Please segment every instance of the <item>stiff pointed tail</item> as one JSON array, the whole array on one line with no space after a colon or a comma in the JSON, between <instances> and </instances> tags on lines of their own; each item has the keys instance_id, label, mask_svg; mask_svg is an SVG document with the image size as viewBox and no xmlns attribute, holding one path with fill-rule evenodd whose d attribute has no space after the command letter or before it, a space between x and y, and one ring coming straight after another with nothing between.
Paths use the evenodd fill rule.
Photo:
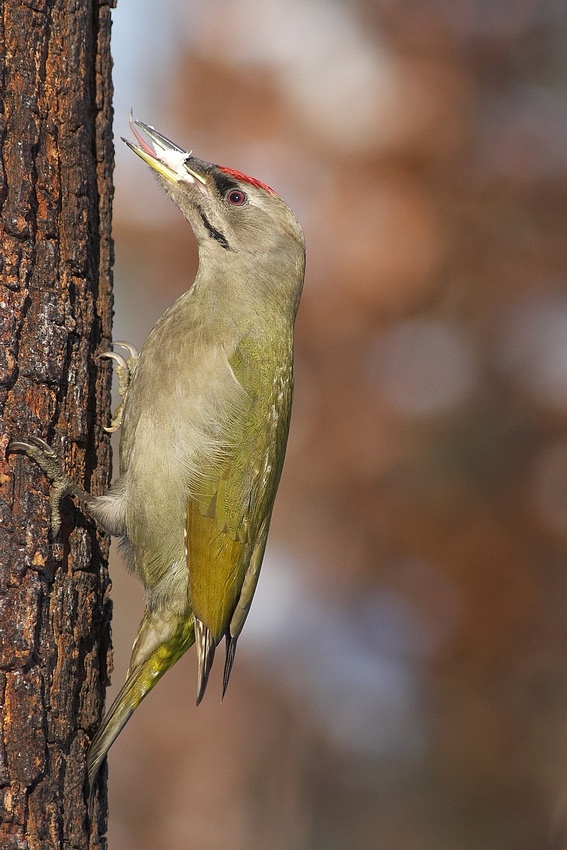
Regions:
<instances>
[{"instance_id":1,"label":"stiff pointed tail","mask_svg":"<svg viewBox=\"0 0 567 850\"><path fill-rule=\"evenodd\" d=\"M209 675L215 655L216 642L211 632L200 619L195 616L194 619L195 635L195 639L197 651L198 671L197 676L197 693L196 704L199 705L205 692Z\"/></svg>"},{"instance_id":2,"label":"stiff pointed tail","mask_svg":"<svg viewBox=\"0 0 567 850\"><path fill-rule=\"evenodd\" d=\"M144 673L141 668L128 679L104 718L89 748L87 759L87 773L90 799L93 796L96 778L108 751L133 713L155 682L151 684L149 688L144 688L143 681Z\"/></svg>"},{"instance_id":3,"label":"stiff pointed tail","mask_svg":"<svg viewBox=\"0 0 567 850\"><path fill-rule=\"evenodd\" d=\"M153 688L162 676L185 652L194 642L194 633L193 624L186 622L180 625L172 640L158 645L150 653L147 658L139 661L129 672L125 683L103 720L90 746L87 757L87 772L89 791L89 808L92 813L93 802L96 779L101 766L110 748L142 700ZM135 644L133 656L137 653Z\"/></svg>"},{"instance_id":4,"label":"stiff pointed tail","mask_svg":"<svg viewBox=\"0 0 567 850\"><path fill-rule=\"evenodd\" d=\"M228 685L235 657L237 641L238 637L231 637L228 633L226 636L226 656L223 677L222 699L224 699Z\"/></svg>"}]
</instances>

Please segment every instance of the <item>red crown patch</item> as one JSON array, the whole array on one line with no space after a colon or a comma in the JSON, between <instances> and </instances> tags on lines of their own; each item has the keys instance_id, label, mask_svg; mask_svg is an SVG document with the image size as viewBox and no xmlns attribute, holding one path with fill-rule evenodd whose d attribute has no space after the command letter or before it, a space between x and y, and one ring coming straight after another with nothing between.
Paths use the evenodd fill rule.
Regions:
<instances>
[{"instance_id":1,"label":"red crown patch","mask_svg":"<svg viewBox=\"0 0 567 850\"><path fill-rule=\"evenodd\" d=\"M258 179L251 177L239 171L227 167L219 166L219 170L233 177L238 180L249 184L257 188L261 188L274 196L276 194L273 189Z\"/></svg>"}]
</instances>

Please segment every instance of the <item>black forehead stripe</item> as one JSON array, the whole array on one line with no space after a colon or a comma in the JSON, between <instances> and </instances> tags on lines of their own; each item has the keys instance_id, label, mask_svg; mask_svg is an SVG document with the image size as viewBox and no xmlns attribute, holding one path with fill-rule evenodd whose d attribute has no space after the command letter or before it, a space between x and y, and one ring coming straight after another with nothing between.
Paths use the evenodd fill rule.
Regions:
<instances>
[{"instance_id":1,"label":"black forehead stripe","mask_svg":"<svg viewBox=\"0 0 567 850\"><path fill-rule=\"evenodd\" d=\"M230 190L236 188L240 188L238 182L226 174L220 171L215 168L211 173L218 191L221 196L223 196Z\"/></svg>"}]
</instances>

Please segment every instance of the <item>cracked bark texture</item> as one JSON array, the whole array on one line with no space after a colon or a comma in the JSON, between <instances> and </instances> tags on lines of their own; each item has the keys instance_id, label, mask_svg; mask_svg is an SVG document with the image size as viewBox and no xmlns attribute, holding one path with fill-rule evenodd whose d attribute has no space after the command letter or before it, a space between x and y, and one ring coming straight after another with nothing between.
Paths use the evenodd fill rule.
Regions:
<instances>
[{"instance_id":1,"label":"cracked bark texture","mask_svg":"<svg viewBox=\"0 0 567 850\"><path fill-rule=\"evenodd\" d=\"M57 449L72 477L97 494L107 488L110 475L110 442L102 429L109 417L110 365L94 356L108 347L111 335L111 176L113 156L111 118L110 7L95 0L0 0L0 552L0 850L104 847L105 805L95 804L94 823L88 824L84 790L86 750L101 715L110 659L107 541L68 499L64 502L61 534L53 541L49 529L48 483L38 467L24 455L5 455L9 440L40 435Z\"/></svg>"}]
</instances>

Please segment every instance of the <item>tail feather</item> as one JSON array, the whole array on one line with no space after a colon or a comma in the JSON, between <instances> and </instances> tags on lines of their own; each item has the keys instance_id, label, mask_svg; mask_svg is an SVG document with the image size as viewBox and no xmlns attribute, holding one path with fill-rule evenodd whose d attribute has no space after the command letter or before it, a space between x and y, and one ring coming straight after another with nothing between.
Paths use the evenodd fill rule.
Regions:
<instances>
[{"instance_id":1,"label":"tail feather","mask_svg":"<svg viewBox=\"0 0 567 850\"><path fill-rule=\"evenodd\" d=\"M196 704L199 705L205 692L210 672L214 658L216 643L212 633L204 623L195 616L194 618L195 638L197 650L198 671L197 678L197 695Z\"/></svg>"},{"instance_id":2,"label":"tail feather","mask_svg":"<svg viewBox=\"0 0 567 850\"><path fill-rule=\"evenodd\" d=\"M224 698L228 685L235 657L238 636L232 638L227 632L226 639L226 656L223 677L222 698Z\"/></svg>"},{"instance_id":3,"label":"tail feather","mask_svg":"<svg viewBox=\"0 0 567 850\"><path fill-rule=\"evenodd\" d=\"M97 774L108 751L129 719L144 697L156 682L159 676L156 676L149 686L144 681L146 673L143 665L134 672L128 679L105 716L89 748L87 759L87 771L90 793L92 795Z\"/></svg>"},{"instance_id":4,"label":"tail feather","mask_svg":"<svg viewBox=\"0 0 567 850\"><path fill-rule=\"evenodd\" d=\"M101 766L110 748L142 700L153 688L166 671L178 660L193 643L195 639L192 616L179 624L172 639L156 644L145 659L136 659L137 663L134 669L130 669L125 683L103 720L93 739L87 755L87 772L89 791L89 809L92 810L96 779ZM134 647L134 655L139 644L138 638Z\"/></svg>"}]
</instances>

